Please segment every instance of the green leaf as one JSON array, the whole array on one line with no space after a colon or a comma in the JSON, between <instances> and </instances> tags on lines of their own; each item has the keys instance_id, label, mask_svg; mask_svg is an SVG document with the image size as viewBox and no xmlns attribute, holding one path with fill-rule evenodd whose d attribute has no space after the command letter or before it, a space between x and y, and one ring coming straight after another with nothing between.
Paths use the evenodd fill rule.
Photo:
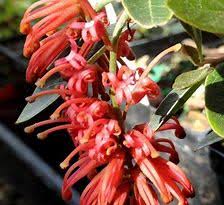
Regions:
<instances>
[{"instance_id":1,"label":"green leaf","mask_svg":"<svg viewBox=\"0 0 224 205\"><path fill-rule=\"evenodd\" d=\"M222 0L167 0L167 4L177 17L186 23L191 25L201 30L202 30L214 33L224 33L224 24L222 23L224 20L224 1Z\"/></svg>"},{"instance_id":2,"label":"green leaf","mask_svg":"<svg viewBox=\"0 0 224 205\"><path fill-rule=\"evenodd\" d=\"M223 138L219 136L215 133L212 131L210 132L204 136L202 137L204 138L200 139L200 141L196 146L194 149L196 151L203 148L213 144L215 143L223 140Z\"/></svg>"},{"instance_id":3,"label":"green leaf","mask_svg":"<svg viewBox=\"0 0 224 205\"><path fill-rule=\"evenodd\" d=\"M175 81L173 85L173 89L179 90L187 88L192 86L205 79L208 74L212 71L212 68L208 64L203 67L199 69L186 72L178 76Z\"/></svg>"},{"instance_id":4,"label":"green leaf","mask_svg":"<svg viewBox=\"0 0 224 205\"><path fill-rule=\"evenodd\" d=\"M58 99L59 95L55 94L51 94L53 95L47 95L40 97L37 99L32 103L27 103L27 104L20 115L16 122L16 124L22 123L29 120L38 114L45 109L54 102ZM45 90L49 90L55 88L56 85L62 84L64 83L61 78L56 78L54 77L47 82L44 88L36 88L34 92L34 94Z\"/></svg>"},{"instance_id":5,"label":"green leaf","mask_svg":"<svg viewBox=\"0 0 224 205\"><path fill-rule=\"evenodd\" d=\"M150 126L151 126L153 130L157 130L160 126L168 120L174 115L176 114L176 112L182 108L184 104L192 95L198 88L202 83L204 81L201 81L189 88L182 90L172 90L168 95L161 103L155 113L156 114L153 114L151 119L150 122Z\"/></svg>"},{"instance_id":6,"label":"green leaf","mask_svg":"<svg viewBox=\"0 0 224 205\"><path fill-rule=\"evenodd\" d=\"M167 8L166 4L166 0L122 0L123 5L125 9L128 14L132 19L143 27L146 28L151 28L159 25L164 24L172 17L172 12Z\"/></svg>"},{"instance_id":7,"label":"green leaf","mask_svg":"<svg viewBox=\"0 0 224 205\"><path fill-rule=\"evenodd\" d=\"M206 113L207 117L210 125L214 132L218 135L222 137L224 137L224 127L223 129L224 121L224 72L223 68L222 68L214 70L211 74L210 73L206 79L205 84L205 93Z\"/></svg>"}]
</instances>

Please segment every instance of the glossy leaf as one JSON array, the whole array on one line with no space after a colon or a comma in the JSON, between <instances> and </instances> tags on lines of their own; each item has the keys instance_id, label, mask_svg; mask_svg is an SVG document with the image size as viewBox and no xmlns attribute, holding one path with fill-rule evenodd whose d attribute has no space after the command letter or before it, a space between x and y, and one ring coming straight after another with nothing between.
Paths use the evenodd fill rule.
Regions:
<instances>
[{"instance_id":1,"label":"glossy leaf","mask_svg":"<svg viewBox=\"0 0 224 205\"><path fill-rule=\"evenodd\" d=\"M212 73L207 76L205 83L205 93L206 113L207 117L210 125L214 132L218 135L222 137L224 137L224 131L223 127L224 123L224 71L222 67L221 69L217 69L212 72Z\"/></svg>"},{"instance_id":2,"label":"glossy leaf","mask_svg":"<svg viewBox=\"0 0 224 205\"><path fill-rule=\"evenodd\" d=\"M51 94L53 95L46 95L37 99L32 103L27 103L27 104L20 115L16 122L16 124L18 124L29 120L38 114L45 109L54 102L58 99L59 95L55 94ZM36 88L34 92L35 93L37 93L42 91L51 89L55 88L56 85L63 84L63 82L61 78L53 78L47 82L44 88Z\"/></svg>"},{"instance_id":3,"label":"glossy leaf","mask_svg":"<svg viewBox=\"0 0 224 205\"><path fill-rule=\"evenodd\" d=\"M202 139L200 139L200 141L196 146L194 150L196 151L200 149L204 148L215 143L223 140L223 138L219 136L215 133L212 131L202 137Z\"/></svg>"},{"instance_id":4,"label":"glossy leaf","mask_svg":"<svg viewBox=\"0 0 224 205\"><path fill-rule=\"evenodd\" d=\"M132 19L143 27L146 28L151 28L159 25L164 24L172 17L172 12L167 8L166 4L166 0L122 0L123 5L125 9L128 14Z\"/></svg>"},{"instance_id":5,"label":"glossy leaf","mask_svg":"<svg viewBox=\"0 0 224 205\"><path fill-rule=\"evenodd\" d=\"M151 126L153 130L157 130L160 126L168 120L174 115L176 114L176 112L182 108L184 104L192 95L198 88L202 83L202 82L203 81L199 82L193 86L189 88L182 90L175 90L171 91L168 95L162 102L159 106L154 115L152 115L152 117L150 121L150 126Z\"/></svg>"},{"instance_id":6,"label":"glossy leaf","mask_svg":"<svg viewBox=\"0 0 224 205\"><path fill-rule=\"evenodd\" d=\"M168 6L173 12L177 17L186 23L191 25L201 30L202 30L214 33L224 33L224 24L222 23L224 20L224 1L222 0L167 0L167 4Z\"/></svg>"},{"instance_id":7,"label":"glossy leaf","mask_svg":"<svg viewBox=\"0 0 224 205\"><path fill-rule=\"evenodd\" d=\"M211 71L212 70L210 66L209 65L205 65L205 66L199 69L186 72L178 76L175 81L173 85L173 88L177 90L179 90L187 88L192 86L205 79L206 77Z\"/></svg>"}]
</instances>

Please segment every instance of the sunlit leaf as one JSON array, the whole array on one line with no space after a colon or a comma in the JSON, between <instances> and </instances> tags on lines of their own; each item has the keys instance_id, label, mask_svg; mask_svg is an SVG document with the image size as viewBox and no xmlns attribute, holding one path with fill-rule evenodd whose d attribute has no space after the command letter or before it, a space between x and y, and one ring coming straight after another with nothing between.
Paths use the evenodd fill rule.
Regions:
<instances>
[{"instance_id":1,"label":"sunlit leaf","mask_svg":"<svg viewBox=\"0 0 224 205\"><path fill-rule=\"evenodd\" d=\"M178 76L175 81L173 85L173 88L177 90L179 90L187 88L192 86L196 84L206 78L206 76L212 71L212 67L211 69L210 65L205 65L205 66L199 69L186 72Z\"/></svg>"},{"instance_id":2,"label":"sunlit leaf","mask_svg":"<svg viewBox=\"0 0 224 205\"><path fill-rule=\"evenodd\" d=\"M167 8L166 4L166 0L122 0L123 5L125 9L128 14L132 19L143 27L147 28L151 28L159 25L164 24L172 17L172 12Z\"/></svg>"},{"instance_id":3,"label":"sunlit leaf","mask_svg":"<svg viewBox=\"0 0 224 205\"><path fill-rule=\"evenodd\" d=\"M224 24L222 23L224 20L224 1L222 0L167 0L167 4L177 17L186 23L191 25L199 29L210 32L215 33L224 33Z\"/></svg>"}]
</instances>

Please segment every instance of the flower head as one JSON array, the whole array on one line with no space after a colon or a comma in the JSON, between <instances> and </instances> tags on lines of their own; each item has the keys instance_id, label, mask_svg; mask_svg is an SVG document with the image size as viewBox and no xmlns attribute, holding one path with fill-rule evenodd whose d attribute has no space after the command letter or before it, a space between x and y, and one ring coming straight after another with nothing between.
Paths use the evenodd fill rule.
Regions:
<instances>
[{"instance_id":1,"label":"flower head","mask_svg":"<svg viewBox=\"0 0 224 205\"><path fill-rule=\"evenodd\" d=\"M134 31L129 28L120 35L117 40L118 45L112 45L105 29L109 25L105 11L96 12L87 0L40 0L28 8L21 23L21 31L28 36L24 48L24 55L31 58L27 71L26 76L28 82L36 82L37 87L44 87L49 78L56 74L63 78L64 82L50 89L46 88L42 91L26 98L30 103L46 95L60 95L62 102L48 119L34 124L25 128L25 132L30 133L43 126L53 126L37 135L39 139L44 139L56 131L66 131L74 143L74 149L60 165L62 169L68 169L64 177L62 189L62 198L67 201L72 198L72 187L85 176L90 182L82 193L80 200L80 205L105 205L109 204L120 205L128 204L135 205L158 205L161 198L164 203L169 203L175 198L179 201L179 205L187 205L187 198L194 196L194 191L191 184L181 169L176 165L179 161L178 154L172 141L164 137L158 137L162 131L173 130L176 137L183 138L185 133L178 120L173 118L166 122L157 130L152 130L148 124L137 125L127 132L125 128L125 114L130 106L139 102L146 96L152 99L157 98L160 94L160 90L157 84L148 77L148 72L156 60L144 71L140 68L135 71L128 68L122 57L133 60L134 56L128 44L133 39ZM112 69L108 53L112 49L116 54L114 69ZM94 54L91 53L98 45L104 43L100 51ZM126 103L125 109L119 107L122 103ZM110 68L113 72L108 72Z\"/></svg>"}]
</instances>

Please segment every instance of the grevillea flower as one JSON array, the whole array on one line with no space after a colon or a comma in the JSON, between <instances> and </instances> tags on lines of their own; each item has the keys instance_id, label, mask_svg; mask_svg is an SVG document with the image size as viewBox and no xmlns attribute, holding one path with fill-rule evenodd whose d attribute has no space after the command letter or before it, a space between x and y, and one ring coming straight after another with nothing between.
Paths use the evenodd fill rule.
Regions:
<instances>
[{"instance_id":1,"label":"grevillea flower","mask_svg":"<svg viewBox=\"0 0 224 205\"><path fill-rule=\"evenodd\" d=\"M160 89L158 85L152 80L148 77L144 77L141 81L137 81L137 82L134 89L133 88L132 97L133 99L132 104L136 104L141 101L142 98L147 95L149 99L153 100L157 99L160 95ZM142 68L138 68L137 72L140 78L143 72L143 70Z\"/></svg>"},{"instance_id":2,"label":"grevillea flower","mask_svg":"<svg viewBox=\"0 0 224 205\"><path fill-rule=\"evenodd\" d=\"M194 196L194 191L189 181L181 169L176 165L179 161L178 154L171 140L159 135L164 131L173 131L177 138L183 138L186 134L175 116L169 120L157 130L152 130L148 124L140 124L128 131L124 127L125 115L126 111L114 106L112 102L114 96L117 104L126 103L126 109L140 101L145 96L154 99L160 95L160 90L157 84L147 77L149 68L145 70L139 68L134 71L129 69L121 58L121 56L133 61L134 56L127 43L133 39L134 31L129 29L121 34L116 41L118 45L112 46L105 29L109 24L104 10L97 12L93 9L87 0L40 0L32 5L26 12L21 23L21 31L28 35L24 48L24 56L31 57L26 76L28 82L36 82L37 87L44 87L46 82L57 73L65 82L49 90L45 89L26 98L30 103L46 95L59 94L62 102L47 120L41 121L25 128L25 132L30 133L43 126L53 126L37 135L39 139L44 139L56 131L63 130L69 134L74 144L74 149L60 165L62 169L68 169L65 175L62 190L62 198L67 201L72 198L72 187L82 178L87 177L90 181L82 193L80 200L80 205L122 205L126 204L135 205L156 205L160 203L160 198L164 203L169 203L175 198L179 201L179 205L187 205L187 198ZM117 60L123 66L119 66L115 61L115 72L109 72L110 65L109 52L112 48L116 52ZM103 53L99 52L92 56L91 49L99 42L104 44Z\"/></svg>"},{"instance_id":3,"label":"grevillea flower","mask_svg":"<svg viewBox=\"0 0 224 205\"><path fill-rule=\"evenodd\" d=\"M40 0L29 7L25 13L20 25L20 31L23 33L28 35L27 38L24 49L24 55L28 57L29 56L38 49L40 40L43 37L47 34L54 33L60 27L64 24L67 23L75 17L79 15L81 11L80 7L79 0ZM40 21L31 27L31 23L37 19L41 19Z\"/></svg>"},{"instance_id":4,"label":"grevillea flower","mask_svg":"<svg viewBox=\"0 0 224 205\"><path fill-rule=\"evenodd\" d=\"M122 66L119 70L116 77L115 74L111 73L103 73L103 79L102 77L103 85L106 87L112 87L114 91L116 100L119 105L125 100L129 105L132 101L132 96L130 86L135 84L135 80L134 78L135 73L127 67L126 66Z\"/></svg>"},{"instance_id":5,"label":"grevillea flower","mask_svg":"<svg viewBox=\"0 0 224 205\"><path fill-rule=\"evenodd\" d=\"M107 73L105 72L101 75L103 76L102 80L105 87L112 87L115 94L115 96L116 100L119 105L123 103L122 102L126 101L127 104L135 104L139 102L144 96L148 95L149 97L154 99L160 95L160 89L157 84L148 77L146 77L139 83L137 84L137 82L136 77L137 74L139 69L135 72L131 70L127 67L123 66L118 70L117 75L116 75L112 73ZM133 87L138 84L137 85L136 88Z\"/></svg>"},{"instance_id":6,"label":"grevillea flower","mask_svg":"<svg viewBox=\"0 0 224 205\"><path fill-rule=\"evenodd\" d=\"M97 14L86 0L82 1L76 0L42 0L33 4L26 12L21 22L20 28L21 32L28 35L26 41L24 48L24 56L28 57L32 56L32 57L27 70L27 82L33 82L47 72L46 69L50 67L62 52L68 47L70 42L71 47L71 51L68 56L55 62L56 67L66 66L67 71L72 68L67 68L68 62L77 69L80 69L86 65L85 57L95 41L96 42L103 40L105 44L108 48L112 46L106 32L105 28L108 24L105 13L101 13ZM86 43L82 47L79 53L77 53L78 48L75 41L80 36L73 33L79 33L79 30L82 29L82 36ZM85 17L81 7L85 7L93 20L89 22L85 22ZM31 23L38 19L37 23L31 26ZM83 19L83 23L79 21ZM42 82L39 86L43 86Z\"/></svg>"},{"instance_id":7,"label":"grevillea flower","mask_svg":"<svg viewBox=\"0 0 224 205\"><path fill-rule=\"evenodd\" d=\"M78 47L75 41L75 40L70 39L70 43L71 49L70 53L67 57L57 60L55 63L56 66L59 66L63 64L69 63L74 69L79 70L86 66L87 63L84 57L78 53Z\"/></svg>"},{"instance_id":8,"label":"grevillea flower","mask_svg":"<svg viewBox=\"0 0 224 205\"><path fill-rule=\"evenodd\" d=\"M47 69L52 63L66 48L69 45L66 36L63 31L59 31L61 32L57 32L51 36L48 37L41 42L41 46L40 47L32 56L27 69L26 74L26 80L29 82L34 82L36 81L38 77L42 77L43 74L46 73Z\"/></svg>"},{"instance_id":9,"label":"grevillea flower","mask_svg":"<svg viewBox=\"0 0 224 205\"><path fill-rule=\"evenodd\" d=\"M149 183L148 182L146 178L139 169L133 169L131 172L131 176L134 182L134 188L133 186L135 198L136 202L136 204L147 204L158 205L159 203L158 198L155 191L154 190L151 184Z\"/></svg>"},{"instance_id":10,"label":"grevillea flower","mask_svg":"<svg viewBox=\"0 0 224 205\"><path fill-rule=\"evenodd\" d=\"M187 204L186 198L194 196L194 191L189 181L181 170L173 163L171 161L178 163L178 155L171 141L167 139L155 139L154 133L150 129L147 125L140 125L135 128L125 135L124 145L130 149L133 157L141 172L138 171L138 177L136 176L136 172L134 172L134 177L137 184L138 178L145 181L145 177L154 185L161 195L162 200L166 203L172 201L174 195L179 201L179 204ZM154 191L145 192L144 189L152 190L152 188L147 186L147 183L143 182L145 183L145 188L140 188L136 183L136 194L139 195L146 204L150 204L146 202L146 199L156 201L152 204L156 204L157 198ZM170 162L166 160L159 156L159 152L164 152L170 154ZM178 182L178 184L182 185L183 189L182 191L175 182ZM177 128L172 129L181 129L179 124L175 124ZM159 143L166 143L170 146L166 146Z\"/></svg>"},{"instance_id":11,"label":"grevillea flower","mask_svg":"<svg viewBox=\"0 0 224 205\"><path fill-rule=\"evenodd\" d=\"M133 39L133 35L134 37L135 30L127 30L123 32L120 37L118 41L118 47L117 56L118 58L122 57L126 57L129 60L134 60L135 58L135 56L131 48L129 47L128 42L131 42Z\"/></svg>"},{"instance_id":12,"label":"grevillea flower","mask_svg":"<svg viewBox=\"0 0 224 205\"><path fill-rule=\"evenodd\" d=\"M111 47L111 44L106 31L105 26L108 26L108 22L106 19L106 14L107 13L103 12L95 16L92 21L88 22L76 22L78 21L73 22L70 26L71 29L80 30L81 30L83 40L87 43L92 43L97 42L101 40L103 40L104 44L107 46Z\"/></svg>"}]
</instances>

